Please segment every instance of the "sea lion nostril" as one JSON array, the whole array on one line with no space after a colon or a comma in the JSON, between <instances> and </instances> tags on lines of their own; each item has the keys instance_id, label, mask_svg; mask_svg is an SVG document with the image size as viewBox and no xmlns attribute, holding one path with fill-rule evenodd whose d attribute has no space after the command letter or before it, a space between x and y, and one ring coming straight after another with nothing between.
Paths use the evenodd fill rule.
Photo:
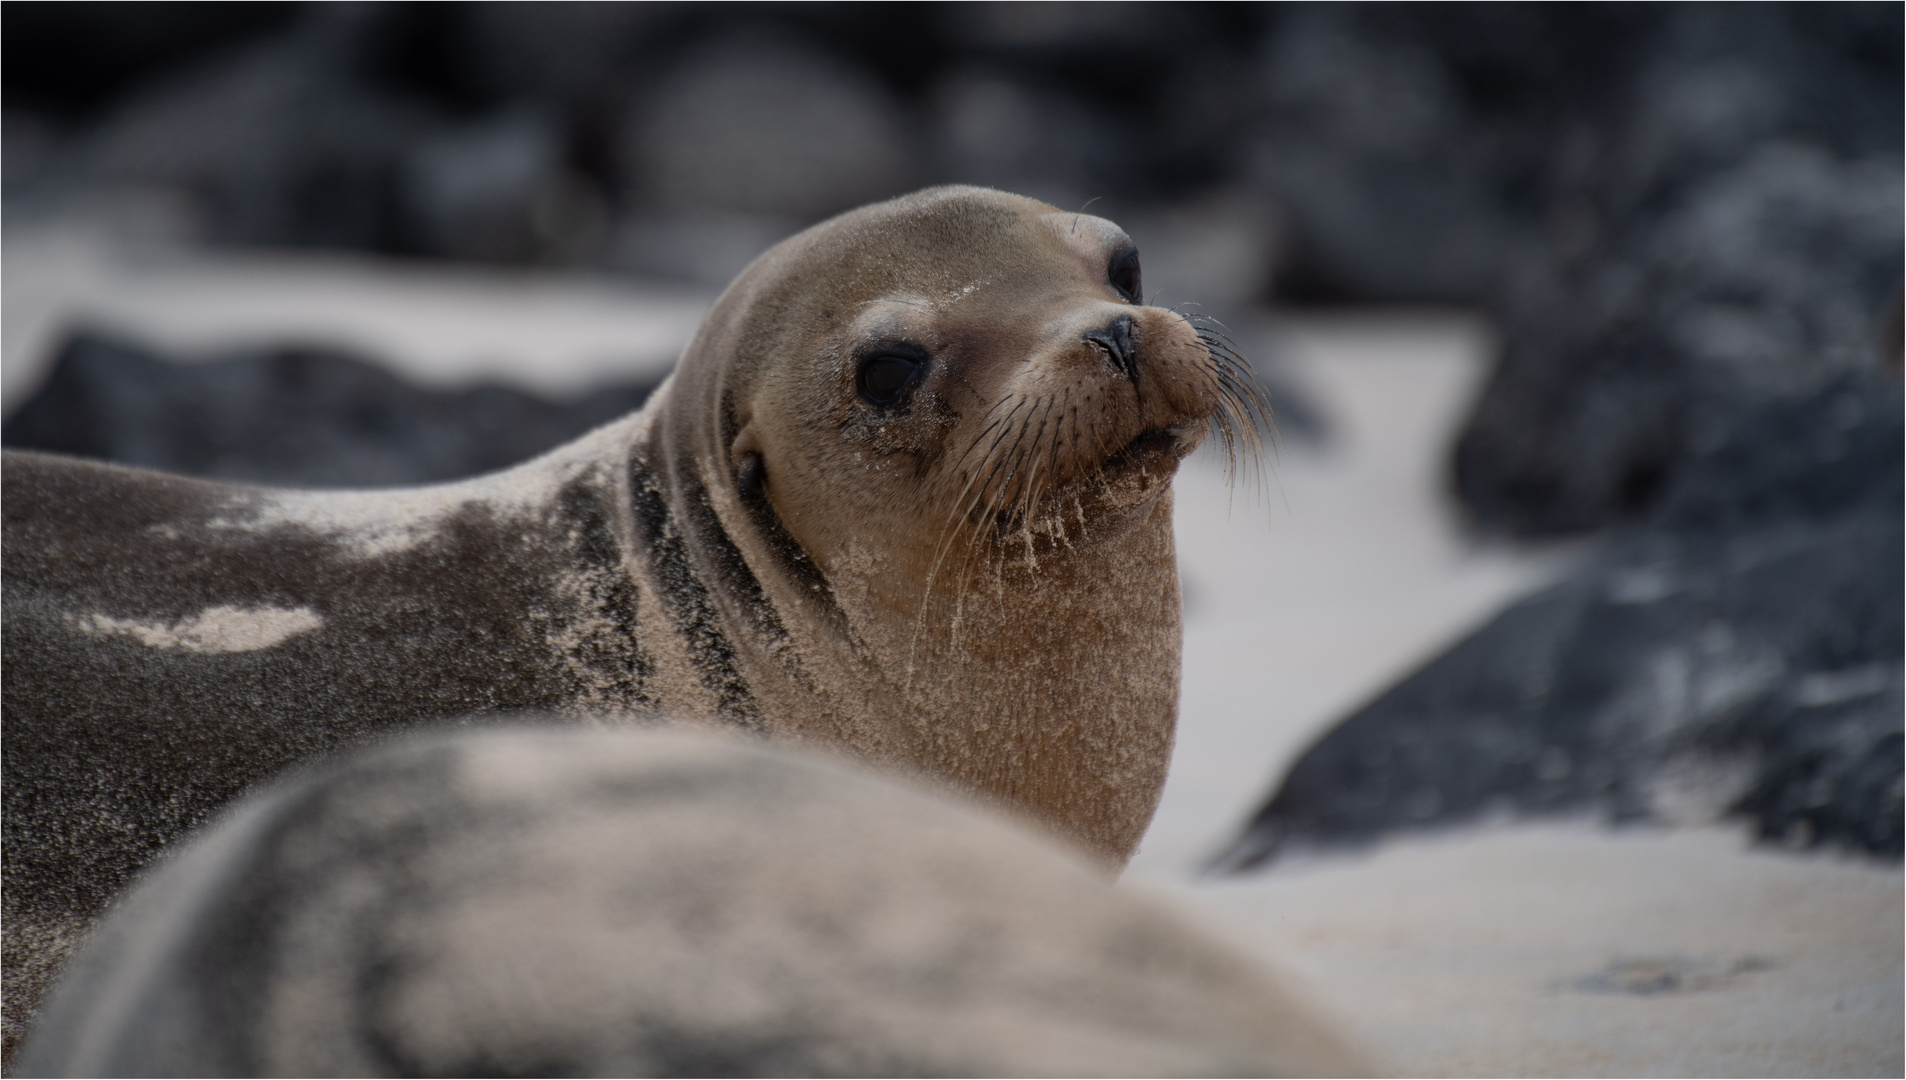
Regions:
<instances>
[{"instance_id":1,"label":"sea lion nostril","mask_svg":"<svg viewBox=\"0 0 1906 1080\"><path fill-rule=\"evenodd\" d=\"M1130 315L1121 315L1104 328L1090 331L1083 335L1084 340L1103 351L1118 369L1135 383L1138 377L1138 370L1135 337L1135 322Z\"/></svg>"}]
</instances>

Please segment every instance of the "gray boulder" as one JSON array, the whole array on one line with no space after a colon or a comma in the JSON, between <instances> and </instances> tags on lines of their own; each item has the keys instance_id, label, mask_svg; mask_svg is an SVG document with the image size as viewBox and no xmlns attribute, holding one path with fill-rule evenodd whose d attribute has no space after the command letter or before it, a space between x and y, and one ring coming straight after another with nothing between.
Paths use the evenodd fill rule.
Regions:
<instances>
[{"instance_id":1,"label":"gray boulder","mask_svg":"<svg viewBox=\"0 0 1906 1080\"><path fill-rule=\"evenodd\" d=\"M1297 849L1367 844L1402 831L1541 816L1598 814L1616 822L1703 823L1730 816L1748 820L1761 838L1798 847L1839 846L1897 858L1902 852L1902 566L1905 559L1900 386L1864 374L1847 376L1811 396L1752 409L1683 470L1658 510L1564 582L1518 604L1342 722L1303 754L1216 865L1243 870Z\"/></svg>"},{"instance_id":2,"label":"gray boulder","mask_svg":"<svg viewBox=\"0 0 1906 1080\"><path fill-rule=\"evenodd\" d=\"M5 446L96 458L127 465L234 481L297 485L359 487L418 484L464 478L516 464L639 408L659 379L599 387L568 401L551 401L500 383L443 391L416 386L364 359L322 348L281 347L192 362L179 362L120 340L80 333L65 344L44 385L6 418L0 440Z\"/></svg>"}]
</instances>

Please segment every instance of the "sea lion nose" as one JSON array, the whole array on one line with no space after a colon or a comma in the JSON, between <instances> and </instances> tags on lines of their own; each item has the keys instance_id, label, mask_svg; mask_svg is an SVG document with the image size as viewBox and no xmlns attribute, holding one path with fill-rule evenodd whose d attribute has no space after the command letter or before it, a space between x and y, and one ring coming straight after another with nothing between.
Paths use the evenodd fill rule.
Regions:
<instances>
[{"instance_id":1,"label":"sea lion nose","mask_svg":"<svg viewBox=\"0 0 1906 1080\"><path fill-rule=\"evenodd\" d=\"M1104 352L1116 367L1135 383L1138 376L1135 340L1135 320L1129 315L1120 315L1103 328L1089 331L1082 336L1084 340Z\"/></svg>"}]
</instances>

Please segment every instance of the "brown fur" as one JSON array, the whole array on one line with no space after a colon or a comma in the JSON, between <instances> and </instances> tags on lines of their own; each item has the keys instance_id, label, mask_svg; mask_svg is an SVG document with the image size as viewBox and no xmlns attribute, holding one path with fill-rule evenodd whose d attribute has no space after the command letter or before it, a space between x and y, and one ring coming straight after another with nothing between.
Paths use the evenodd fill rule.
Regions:
<instances>
[{"instance_id":1,"label":"brown fur","mask_svg":"<svg viewBox=\"0 0 1906 1080\"><path fill-rule=\"evenodd\" d=\"M774 726L953 779L1049 822L1116 865L1130 856L1149 821L1166 772L1178 694L1179 604L1168 485L1179 459L1197 446L1224 397L1211 351L1182 316L1124 302L1107 282L1107 261L1127 239L1112 223L1001 194L943 188L847 216L774 248L726 294L693 344L671 394L704 407L665 412L670 444L690 443L704 463L728 462L725 474L703 477L732 533L747 532L732 475L750 452L763 456L766 498L790 535L832 585L850 630L803 643L830 676L814 689L793 686ZM883 417L855 396L854 357L867 343L884 338L921 344L933 358L904 415ZM1127 313L1135 318L1140 378L1126 379L1084 335ZM1162 433L1162 444L1106 470L1107 461L1147 432ZM791 602L800 584L763 579Z\"/></svg>"},{"instance_id":2,"label":"brown fur","mask_svg":"<svg viewBox=\"0 0 1906 1080\"><path fill-rule=\"evenodd\" d=\"M1131 855L1153 812L1168 764L1178 689L1180 625L1169 484L1177 464L1213 427L1229 441L1252 436L1250 377L1216 338L1173 313L1127 302L1108 281L1108 260L1130 242L1111 223L981 188L939 188L844 215L774 247L718 300L673 376L646 409L522 467L455 485L390 492L293 492L217 484L34 455L5 457L5 1000L10 1044L61 959L109 899L161 848L241 791L286 767L395 727L462 715L533 709L627 720L662 711L825 746L946 781L1043 822L1116 867ZM903 340L925 351L927 371L901 408L873 408L856 391L857 358L872 344ZM1085 336L1128 315L1133 348L1123 357Z\"/></svg>"}]
</instances>

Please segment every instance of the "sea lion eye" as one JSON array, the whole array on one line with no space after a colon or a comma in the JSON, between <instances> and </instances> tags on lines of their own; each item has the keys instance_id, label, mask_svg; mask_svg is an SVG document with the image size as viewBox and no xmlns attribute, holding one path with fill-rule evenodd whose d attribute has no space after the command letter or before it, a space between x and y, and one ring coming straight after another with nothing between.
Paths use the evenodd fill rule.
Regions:
<instances>
[{"instance_id":1,"label":"sea lion eye","mask_svg":"<svg viewBox=\"0 0 1906 1080\"><path fill-rule=\"evenodd\" d=\"M1128 247L1114 256L1110 263L1107 274L1109 282L1124 299L1133 304L1141 303L1141 274L1138 249Z\"/></svg>"},{"instance_id":2,"label":"sea lion eye","mask_svg":"<svg viewBox=\"0 0 1906 1080\"><path fill-rule=\"evenodd\" d=\"M902 353L890 351L883 351L864 358L860 363L857 380L859 394L864 400L877 405L890 405L896 403L915 382L919 373L925 367L923 359Z\"/></svg>"}]
</instances>

